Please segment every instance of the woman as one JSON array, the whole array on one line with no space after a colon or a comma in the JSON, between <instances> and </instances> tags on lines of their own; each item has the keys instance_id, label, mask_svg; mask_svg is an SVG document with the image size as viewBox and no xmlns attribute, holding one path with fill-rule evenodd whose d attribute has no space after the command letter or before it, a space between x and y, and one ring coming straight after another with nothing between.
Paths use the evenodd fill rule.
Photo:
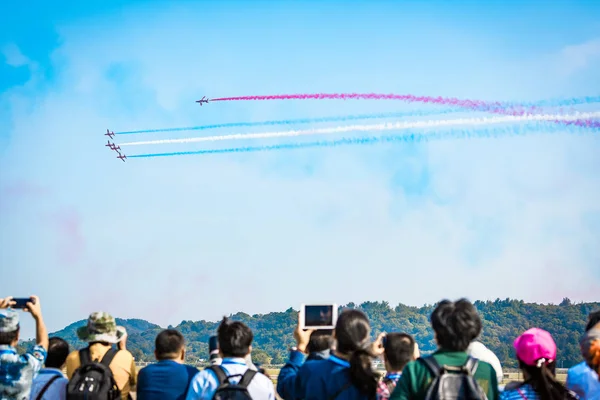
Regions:
<instances>
[{"instance_id":1,"label":"woman","mask_svg":"<svg viewBox=\"0 0 600 400\"><path fill-rule=\"evenodd\" d=\"M588 331L581 341L580 344L582 354L588 366L593 370L600 376L600 329L593 329Z\"/></svg>"},{"instance_id":2,"label":"woman","mask_svg":"<svg viewBox=\"0 0 600 400\"><path fill-rule=\"evenodd\" d=\"M280 372L278 386L278 393L286 400L298 399L341 400L370 400L375 399L379 376L372 368L371 363L373 358L383 354L382 333L374 343L369 342L371 329L368 319L364 313L358 310L350 309L341 313L337 321L333 334L335 345L328 359L322 360L315 360L304 362L306 348L309 342L312 330L303 331L298 327L294 334L297 341L297 348L292 348L290 359Z\"/></svg>"},{"instance_id":3,"label":"woman","mask_svg":"<svg viewBox=\"0 0 600 400\"><path fill-rule=\"evenodd\" d=\"M537 328L532 328L525 332L514 341L514 346L519 364L525 378L524 382L511 389L506 389L501 396L501 400L576 400L575 396L556 380L555 373L557 349L554 341L548 332Z\"/></svg>"}]
</instances>

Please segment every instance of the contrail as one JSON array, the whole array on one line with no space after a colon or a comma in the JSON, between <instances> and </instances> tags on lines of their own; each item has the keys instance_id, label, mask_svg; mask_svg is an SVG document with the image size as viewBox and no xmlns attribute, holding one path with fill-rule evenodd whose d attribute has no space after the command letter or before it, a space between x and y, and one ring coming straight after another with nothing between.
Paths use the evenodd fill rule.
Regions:
<instances>
[{"instance_id":1,"label":"contrail","mask_svg":"<svg viewBox=\"0 0 600 400\"><path fill-rule=\"evenodd\" d=\"M274 132L250 133L176 139L167 139L121 143L120 146L150 145L184 143L211 142L227 140L243 140L275 138L351 132L355 131L359 132L382 131L406 129L431 128L466 125L471 126L510 123L525 121L547 121L551 122L560 121L567 121L573 124L578 120L600 117L600 112L591 112L589 113L577 113L569 115L553 114L533 114L518 116L509 116L478 118L469 118L417 121L401 121L393 123L385 123L365 125L354 125L325 128L316 128L301 130L293 130Z\"/></svg>"},{"instance_id":2,"label":"contrail","mask_svg":"<svg viewBox=\"0 0 600 400\"><path fill-rule=\"evenodd\" d=\"M409 117L423 116L440 115L461 112L465 111L460 108L446 108L448 109L428 110L420 110L401 112L393 112L356 115L338 116L314 118L291 119L262 121L256 122L248 122L228 123L187 127L154 129L131 131L115 132L116 135L168 132L184 131L203 130L226 128L267 126L305 124L329 122L340 122L354 120L360 120Z\"/></svg>"},{"instance_id":3,"label":"contrail","mask_svg":"<svg viewBox=\"0 0 600 400\"><path fill-rule=\"evenodd\" d=\"M336 139L338 140L303 142L257 146L250 146L216 149L209 149L193 151L141 154L128 156L128 158L140 158L163 157L190 155L203 155L233 153L245 153L300 149L344 146L351 145L366 145L400 143L422 143L434 141L456 139L479 139L508 137L512 136L517 137L535 134L566 133L582 135L590 132L573 126L567 128L555 125L544 126L544 130L539 130L539 123L506 127L490 127L477 130L465 129L454 129L426 134L418 133L407 133L398 135L378 136L370 136Z\"/></svg>"},{"instance_id":4,"label":"contrail","mask_svg":"<svg viewBox=\"0 0 600 400\"><path fill-rule=\"evenodd\" d=\"M254 101L277 100L306 100L311 99L322 100L326 99L349 100L393 100L454 106L476 110L485 110L505 108L563 106L568 106L595 103L600 102L600 96L591 96L563 99L546 100L538 102L488 102L479 100L426 96L419 96L408 94L388 94L366 93L318 93L310 94L306 93L304 94L294 94L251 96L223 97L209 100L212 102L219 101Z\"/></svg>"}]
</instances>

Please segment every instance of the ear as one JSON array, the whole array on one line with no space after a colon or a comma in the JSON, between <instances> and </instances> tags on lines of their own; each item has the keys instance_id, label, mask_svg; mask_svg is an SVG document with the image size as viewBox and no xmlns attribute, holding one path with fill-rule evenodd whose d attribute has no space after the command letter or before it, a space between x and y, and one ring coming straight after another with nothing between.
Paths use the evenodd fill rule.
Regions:
<instances>
[{"instance_id":1,"label":"ear","mask_svg":"<svg viewBox=\"0 0 600 400\"><path fill-rule=\"evenodd\" d=\"M184 346L181 350L180 357L182 361L185 360L186 352L186 350Z\"/></svg>"},{"instance_id":2,"label":"ear","mask_svg":"<svg viewBox=\"0 0 600 400\"><path fill-rule=\"evenodd\" d=\"M154 353L155 359L157 359L158 361L157 353L156 349L155 351L154 349Z\"/></svg>"},{"instance_id":3,"label":"ear","mask_svg":"<svg viewBox=\"0 0 600 400\"><path fill-rule=\"evenodd\" d=\"M249 353L247 354L251 354L253 349L251 344L249 347Z\"/></svg>"}]
</instances>

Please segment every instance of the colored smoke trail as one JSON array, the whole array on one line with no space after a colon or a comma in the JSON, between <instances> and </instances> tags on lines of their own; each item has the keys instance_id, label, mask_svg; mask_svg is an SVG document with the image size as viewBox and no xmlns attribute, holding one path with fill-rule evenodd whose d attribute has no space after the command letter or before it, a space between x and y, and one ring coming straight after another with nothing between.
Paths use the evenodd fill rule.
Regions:
<instances>
[{"instance_id":1,"label":"colored smoke trail","mask_svg":"<svg viewBox=\"0 0 600 400\"><path fill-rule=\"evenodd\" d=\"M380 119L440 115L465 111L459 108L446 108L448 109L428 110L419 110L403 112L393 112L370 114L325 117L317 118L289 119L252 122L226 123L191 127L155 129L131 131L115 132L116 135L168 132L203 130L226 128L265 126L304 124L330 122L339 122L357 120Z\"/></svg>"},{"instance_id":2,"label":"colored smoke trail","mask_svg":"<svg viewBox=\"0 0 600 400\"><path fill-rule=\"evenodd\" d=\"M424 143L433 141L457 139L479 139L509 137L520 137L535 134L568 133L582 135L590 132L575 126L567 128L555 125L550 125L539 131L539 124L526 124L511 127L493 128L485 128L477 130L465 129L455 129L427 134L417 133L407 133L398 135L376 136L367 136L324 141L303 142L257 146L248 146L218 149L210 149L194 151L142 154L128 156L128 158L141 158L164 157L188 155L203 155L233 153L245 153L316 148L345 146L350 145L364 145L406 143ZM596 131L597 138L600 136Z\"/></svg>"},{"instance_id":3,"label":"colored smoke trail","mask_svg":"<svg viewBox=\"0 0 600 400\"><path fill-rule=\"evenodd\" d=\"M325 128L315 128L303 130L292 130L276 132L249 133L178 139L168 139L122 143L119 146L151 145L185 143L210 142L228 140L239 140L262 139L326 134L331 134L351 132L355 131L362 132L423 128L433 128L463 125L473 126L530 121L546 121L550 122L561 121L573 122L582 119L600 117L600 111L590 113L577 113L569 115L551 114L544 114L513 116L503 116L483 118L466 118L439 120L411 121L401 121L393 123L386 123L366 125L354 125Z\"/></svg>"}]
</instances>

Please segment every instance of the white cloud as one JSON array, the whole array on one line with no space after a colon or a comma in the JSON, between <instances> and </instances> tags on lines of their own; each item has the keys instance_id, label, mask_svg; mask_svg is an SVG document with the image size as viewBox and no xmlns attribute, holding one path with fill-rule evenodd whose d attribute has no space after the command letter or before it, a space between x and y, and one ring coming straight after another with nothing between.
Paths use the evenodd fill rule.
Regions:
<instances>
[{"instance_id":1,"label":"white cloud","mask_svg":"<svg viewBox=\"0 0 600 400\"><path fill-rule=\"evenodd\" d=\"M28 65L30 62L29 58L22 54L18 46L13 43L9 43L2 48L2 55L4 56L6 64L7 64L13 67L18 67Z\"/></svg>"},{"instance_id":2,"label":"white cloud","mask_svg":"<svg viewBox=\"0 0 600 400\"><path fill-rule=\"evenodd\" d=\"M600 62L600 37L580 44L567 46L560 51L556 61L560 72L565 75L570 75L587 68ZM596 66L596 70L600 70L600 66Z\"/></svg>"}]
</instances>

